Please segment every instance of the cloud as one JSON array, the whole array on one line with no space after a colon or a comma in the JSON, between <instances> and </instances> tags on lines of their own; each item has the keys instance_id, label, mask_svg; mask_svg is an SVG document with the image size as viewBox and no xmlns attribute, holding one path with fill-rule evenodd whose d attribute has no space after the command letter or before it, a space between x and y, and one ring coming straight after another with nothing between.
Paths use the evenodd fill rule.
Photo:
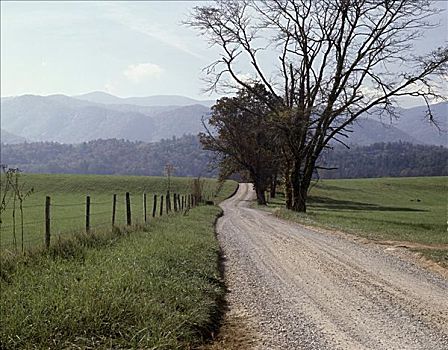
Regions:
<instances>
[{"instance_id":1,"label":"cloud","mask_svg":"<svg viewBox=\"0 0 448 350\"><path fill-rule=\"evenodd\" d=\"M132 13L123 6L112 3L106 2L105 7L106 12L105 16L109 19L126 27L133 31L138 32L169 46L189 55L199 59L204 60L204 56L191 49L191 43L187 45L188 38L170 27L162 25L159 23L150 23L146 17L140 17Z\"/></svg>"},{"instance_id":2,"label":"cloud","mask_svg":"<svg viewBox=\"0 0 448 350\"><path fill-rule=\"evenodd\" d=\"M135 83L139 83L143 80L150 78L159 78L164 71L159 65L151 63L142 63L140 64L130 65L124 70L123 74L131 81Z\"/></svg>"}]
</instances>

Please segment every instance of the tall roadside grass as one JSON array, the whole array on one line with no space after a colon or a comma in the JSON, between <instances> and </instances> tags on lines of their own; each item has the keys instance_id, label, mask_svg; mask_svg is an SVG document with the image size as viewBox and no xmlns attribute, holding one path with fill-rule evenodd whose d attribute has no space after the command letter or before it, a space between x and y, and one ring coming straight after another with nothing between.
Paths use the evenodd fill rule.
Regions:
<instances>
[{"instance_id":1,"label":"tall roadside grass","mask_svg":"<svg viewBox=\"0 0 448 350\"><path fill-rule=\"evenodd\" d=\"M219 247L215 237L214 223L221 210L214 206L200 206L191 210L185 215L171 215L152 220L148 225L139 227L134 231L110 231L98 232L94 235L79 234L55 245L48 251L37 251L9 260L9 268L0 280L1 285L0 312L0 349L59 349L63 348L96 349L126 348L147 349L188 349L199 345L215 326L224 292L218 267ZM228 195L234 190L236 183L227 183L220 197Z\"/></svg>"}]
</instances>

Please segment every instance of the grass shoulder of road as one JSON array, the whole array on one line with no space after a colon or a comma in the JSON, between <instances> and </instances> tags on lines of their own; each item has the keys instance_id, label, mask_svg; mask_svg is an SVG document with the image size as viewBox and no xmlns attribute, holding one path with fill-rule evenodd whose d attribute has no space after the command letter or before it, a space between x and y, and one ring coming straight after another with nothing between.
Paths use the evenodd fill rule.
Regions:
<instances>
[{"instance_id":1,"label":"grass shoulder of road","mask_svg":"<svg viewBox=\"0 0 448 350\"><path fill-rule=\"evenodd\" d=\"M185 215L172 215L159 218L133 232L106 232L98 235L97 239L81 234L52 247L49 252L37 252L13 261L16 266L1 278L0 318L0 349L32 348L90 348L187 349L199 345L215 326L224 292L218 265L219 246L215 236L214 223L221 210L214 206L200 206L191 210ZM227 184L221 193L221 199L231 194L236 184L232 182Z\"/></svg>"},{"instance_id":2,"label":"grass shoulder of road","mask_svg":"<svg viewBox=\"0 0 448 350\"><path fill-rule=\"evenodd\" d=\"M418 252L427 258L448 268L447 200L448 196L448 177L422 177L420 178L390 178L368 179L321 180L311 188L307 214L302 214L284 209L284 198L280 196L272 200L266 209L274 212L276 216L308 225L355 234L374 241L392 244L400 242L411 249Z\"/></svg>"}]
</instances>

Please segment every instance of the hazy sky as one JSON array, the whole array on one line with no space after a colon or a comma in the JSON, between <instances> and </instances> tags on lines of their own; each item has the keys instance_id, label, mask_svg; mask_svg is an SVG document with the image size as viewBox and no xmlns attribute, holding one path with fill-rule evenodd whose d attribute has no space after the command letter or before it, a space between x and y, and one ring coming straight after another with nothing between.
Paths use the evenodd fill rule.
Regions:
<instances>
[{"instance_id":1,"label":"hazy sky","mask_svg":"<svg viewBox=\"0 0 448 350\"><path fill-rule=\"evenodd\" d=\"M180 24L187 16L192 7L206 2L179 1L149 2L37 2L9 2L1 1L1 96L8 96L28 93L45 95L56 93L72 95L98 90L107 91L119 96L141 96L159 94L177 94L202 99L209 98L201 92L205 85L200 79L201 69L217 58L217 51L209 48L205 40L194 31ZM441 17L443 25L425 38L418 49L423 52L434 44L440 44L447 40L447 13ZM441 2L442 6L446 8L446 2Z\"/></svg>"}]
</instances>

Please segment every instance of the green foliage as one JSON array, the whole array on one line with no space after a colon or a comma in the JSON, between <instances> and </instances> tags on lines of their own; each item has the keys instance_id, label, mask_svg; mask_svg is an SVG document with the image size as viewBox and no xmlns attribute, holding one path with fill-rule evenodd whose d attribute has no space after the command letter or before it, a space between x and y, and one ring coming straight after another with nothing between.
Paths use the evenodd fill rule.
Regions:
<instances>
[{"instance_id":1,"label":"green foliage","mask_svg":"<svg viewBox=\"0 0 448 350\"><path fill-rule=\"evenodd\" d=\"M222 179L235 173L246 173L255 187L259 204L265 204L264 192L270 183L280 164L278 157L279 150L276 146L272 125L270 125L271 113L269 106L277 104L278 100L272 93L268 92L263 84L254 84L252 88L239 90L237 96L230 98L226 97L219 99L212 109L212 114L209 120L209 125L213 128L206 133L200 134L200 140L206 150L213 151L219 158L220 172Z\"/></svg>"}]
</instances>

